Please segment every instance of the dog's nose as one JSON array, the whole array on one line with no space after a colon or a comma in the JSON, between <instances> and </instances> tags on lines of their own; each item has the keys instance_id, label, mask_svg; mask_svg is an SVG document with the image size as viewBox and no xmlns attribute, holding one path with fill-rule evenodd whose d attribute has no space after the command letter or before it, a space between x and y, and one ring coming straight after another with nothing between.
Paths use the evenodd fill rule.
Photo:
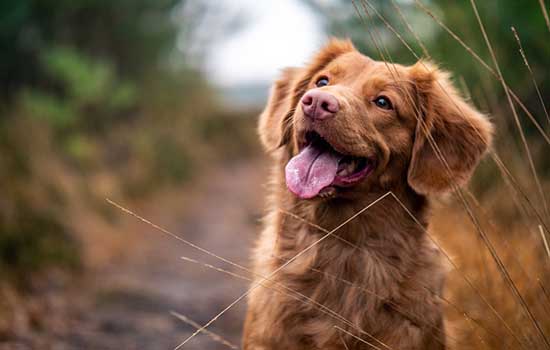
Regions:
<instances>
[{"instance_id":1,"label":"dog's nose","mask_svg":"<svg viewBox=\"0 0 550 350\"><path fill-rule=\"evenodd\" d=\"M315 120L322 120L330 118L334 116L338 112L339 108L339 104L337 98L330 94L330 93L318 90L311 90L304 95L301 100L302 107L303 111L306 116Z\"/></svg>"}]
</instances>

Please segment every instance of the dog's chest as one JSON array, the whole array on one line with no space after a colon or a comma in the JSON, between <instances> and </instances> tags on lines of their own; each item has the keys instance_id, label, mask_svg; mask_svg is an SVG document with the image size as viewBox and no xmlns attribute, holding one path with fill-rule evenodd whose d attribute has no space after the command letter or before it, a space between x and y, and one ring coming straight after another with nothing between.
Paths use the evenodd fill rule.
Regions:
<instances>
[{"instance_id":1,"label":"dog's chest","mask_svg":"<svg viewBox=\"0 0 550 350\"><path fill-rule=\"evenodd\" d=\"M400 280L396 268L376 254L353 247L340 247L341 243L322 245L305 253L299 258L285 266L277 280L283 285L286 292L276 298L278 305L277 312L271 315L273 324L277 324L276 329L284 329L283 333L295 335L291 339L300 339L305 343L314 342L313 347L327 348L327 344L338 343L341 349L340 335L337 326L346 330L366 330L370 333L377 333L396 316L388 306L398 299ZM277 263L282 264L289 259L279 259Z\"/></svg>"},{"instance_id":2,"label":"dog's chest","mask_svg":"<svg viewBox=\"0 0 550 350\"><path fill-rule=\"evenodd\" d=\"M416 255L408 255L402 250L377 242L361 245L343 241L335 237L329 237L319 242L323 235L316 235L303 231L295 231L293 236L280 236L276 243L271 263L263 266L271 266L264 273L268 274L279 269L274 282L284 287L266 292L263 299L270 312L262 313L263 324L269 325L264 334L266 339L278 339L297 343L289 344L287 348L312 349L331 349L333 343L335 349L342 349L342 338L350 340L344 331L359 335L363 332L371 334L383 334L397 324L416 324L415 317L426 313L423 304L417 301L430 302L434 297L426 288L410 285L418 283L423 274L417 263L426 267L425 261L419 262Z\"/></svg>"}]
</instances>

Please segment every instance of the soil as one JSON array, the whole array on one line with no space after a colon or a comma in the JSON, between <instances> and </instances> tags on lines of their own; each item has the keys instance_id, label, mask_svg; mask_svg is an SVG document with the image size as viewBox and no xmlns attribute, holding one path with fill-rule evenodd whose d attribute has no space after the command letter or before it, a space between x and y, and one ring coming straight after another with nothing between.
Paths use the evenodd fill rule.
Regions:
<instances>
[{"instance_id":1,"label":"soil","mask_svg":"<svg viewBox=\"0 0 550 350\"><path fill-rule=\"evenodd\" d=\"M191 334L195 329L173 316L170 312L177 312L200 324L204 324L247 290L249 282L182 259L183 256L214 265L247 276L248 274L191 247L116 209L118 219L113 227L92 234L88 238L91 267L85 275L76 282L52 275L44 286L40 287L37 325L17 330L2 343L0 337L0 349L173 349ZM253 160L233 162L206 171L192 185L177 191L171 191L158 196L153 200L129 208L162 227L203 248L236 263L247 266L250 248L259 229L259 222L262 215L266 166ZM242 301L217 320L209 329L239 347L246 302ZM220 344L200 333L181 349L228 349L227 345ZM94 255L102 256L93 260Z\"/></svg>"}]
</instances>

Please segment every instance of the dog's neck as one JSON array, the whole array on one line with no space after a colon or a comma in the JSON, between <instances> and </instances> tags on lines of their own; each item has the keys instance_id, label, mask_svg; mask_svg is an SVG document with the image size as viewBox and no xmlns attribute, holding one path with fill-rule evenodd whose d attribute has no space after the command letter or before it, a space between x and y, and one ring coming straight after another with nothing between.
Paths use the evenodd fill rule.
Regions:
<instances>
[{"instance_id":1,"label":"dog's neck","mask_svg":"<svg viewBox=\"0 0 550 350\"><path fill-rule=\"evenodd\" d=\"M397 257L405 258L396 265L409 264L413 259L426 233L429 205L427 199L415 193L406 183L394 184L390 190L383 188L372 189L359 200L353 200L341 198L305 200L301 200L291 193L286 188L283 174L279 173L274 184L279 189L275 191L277 198L271 203L277 205L275 209L277 232L277 240L275 250L276 255L285 259L290 259L311 244L315 244L315 251L331 254L338 251L345 252L349 249L361 249L375 256L381 260L389 261ZM315 242L328 234L321 242Z\"/></svg>"},{"instance_id":2,"label":"dog's neck","mask_svg":"<svg viewBox=\"0 0 550 350\"><path fill-rule=\"evenodd\" d=\"M381 189L376 189L358 199L334 198L330 199L302 200L287 191L284 196L279 209L283 224L293 219L298 221L301 227L305 228L312 233L325 233L329 232L354 243L359 244L363 242L379 240L388 240L390 235L406 235L418 237L423 235L427 228L427 214L429 207L427 199L417 194L404 183L389 190Z\"/></svg>"}]
</instances>

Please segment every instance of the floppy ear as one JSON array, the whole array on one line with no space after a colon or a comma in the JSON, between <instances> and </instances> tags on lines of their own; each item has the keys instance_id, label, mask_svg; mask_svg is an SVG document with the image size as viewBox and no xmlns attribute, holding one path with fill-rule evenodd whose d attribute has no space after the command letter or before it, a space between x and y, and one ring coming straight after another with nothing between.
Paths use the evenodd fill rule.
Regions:
<instances>
[{"instance_id":1,"label":"floppy ear","mask_svg":"<svg viewBox=\"0 0 550 350\"><path fill-rule=\"evenodd\" d=\"M289 117L288 115L292 109L293 98L292 98L295 82L300 72L300 68L286 68L282 73L280 78L274 84L271 90L267 105L259 118L258 130L262 144L267 151L271 151L289 142L290 138L290 131L287 125Z\"/></svg>"},{"instance_id":2,"label":"floppy ear","mask_svg":"<svg viewBox=\"0 0 550 350\"><path fill-rule=\"evenodd\" d=\"M350 40L345 40L331 39L315 56L307 68L287 68L282 72L281 76L273 85L268 102L266 107L260 116L258 128L262 144L267 151L271 151L286 144L291 140L292 116L297 105L300 99L305 92L312 77L334 59L343 54L356 50Z\"/></svg>"},{"instance_id":3,"label":"floppy ear","mask_svg":"<svg viewBox=\"0 0 550 350\"><path fill-rule=\"evenodd\" d=\"M424 195L446 192L452 190L455 185L461 186L467 182L479 161L488 148L492 139L493 127L486 117L465 101L457 92L450 82L449 75L428 62L419 62L409 69L418 93L418 102L420 113L417 124L411 159L408 171L408 183L417 192ZM442 162L432 143L437 145L441 156L446 160L447 166Z\"/></svg>"}]
</instances>

